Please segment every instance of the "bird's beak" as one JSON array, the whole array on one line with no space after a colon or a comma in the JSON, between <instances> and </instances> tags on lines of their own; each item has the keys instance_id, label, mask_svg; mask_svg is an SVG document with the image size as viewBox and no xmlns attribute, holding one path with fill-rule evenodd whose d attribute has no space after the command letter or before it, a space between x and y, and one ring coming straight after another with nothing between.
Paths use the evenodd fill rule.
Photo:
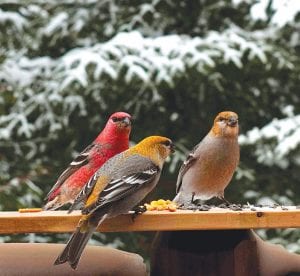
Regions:
<instances>
[{"instance_id":1,"label":"bird's beak","mask_svg":"<svg viewBox=\"0 0 300 276\"><path fill-rule=\"evenodd\" d=\"M170 145L170 149L171 153L174 153L175 151L175 145L173 143Z\"/></svg>"},{"instance_id":2,"label":"bird's beak","mask_svg":"<svg viewBox=\"0 0 300 276\"><path fill-rule=\"evenodd\" d=\"M122 123L126 126L130 126L131 124L131 119L129 117L125 117L122 121Z\"/></svg>"},{"instance_id":3,"label":"bird's beak","mask_svg":"<svg viewBox=\"0 0 300 276\"><path fill-rule=\"evenodd\" d=\"M238 123L238 119L235 117L230 117L228 120L228 125L231 127L235 127Z\"/></svg>"}]
</instances>

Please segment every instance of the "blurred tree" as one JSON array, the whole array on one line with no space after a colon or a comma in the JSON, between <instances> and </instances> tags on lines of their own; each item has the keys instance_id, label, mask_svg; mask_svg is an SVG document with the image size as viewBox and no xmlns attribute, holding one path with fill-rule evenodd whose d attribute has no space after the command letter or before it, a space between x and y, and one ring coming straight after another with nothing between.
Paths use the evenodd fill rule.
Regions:
<instances>
[{"instance_id":1,"label":"blurred tree","mask_svg":"<svg viewBox=\"0 0 300 276\"><path fill-rule=\"evenodd\" d=\"M285 6L279 5L279 1L202 0L182 1L104 1L89 0L59 1L29 3L4 1L0 2L0 81L0 210L13 210L26 206L41 206L43 197L72 158L92 140L103 126L110 113L119 110L128 111L136 117L131 139L136 142L148 135L156 133L169 136L176 142L178 150L164 172L164 185L160 185L156 196L171 197L174 193L174 182L179 165L187 153L208 131L216 114L223 110L234 110L240 115L242 153L240 166L232 183L226 192L226 197L233 201L257 203L276 202L283 204L299 204L300 190L298 183L300 176L300 104L299 5L286 9L293 1L281 1ZM143 244L146 249L147 241L144 235L108 235L98 234L96 240L137 251ZM274 237L291 249L300 251L300 232L283 231L279 234L273 232L260 232L268 238ZM66 235L2 237L5 240L41 240L62 241Z\"/></svg>"}]
</instances>

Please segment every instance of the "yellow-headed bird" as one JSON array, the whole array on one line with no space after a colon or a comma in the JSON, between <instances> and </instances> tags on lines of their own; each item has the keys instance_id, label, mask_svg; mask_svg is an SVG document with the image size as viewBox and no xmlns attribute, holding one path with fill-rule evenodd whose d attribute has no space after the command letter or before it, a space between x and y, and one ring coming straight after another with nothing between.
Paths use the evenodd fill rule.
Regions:
<instances>
[{"instance_id":1,"label":"yellow-headed bird","mask_svg":"<svg viewBox=\"0 0 300 276\"><path fill-rule=\"evenodd\" d=\"M70 212L79 206L83 206L82 211L83 216L79 222L77 228L71 237L63 251L58 257L54 264L56 265L68 262L73 269L76 269L82 253L89 239L92 235L94 231L105 219L117 216L128 212L142 200L156 185L160 177L161 171L165 160L174 149L174 145L169 138L158 136L149 136L133 147L113 157L102 166L92 177L84 187L71 207Z\"/></svg>"}]
</instances>

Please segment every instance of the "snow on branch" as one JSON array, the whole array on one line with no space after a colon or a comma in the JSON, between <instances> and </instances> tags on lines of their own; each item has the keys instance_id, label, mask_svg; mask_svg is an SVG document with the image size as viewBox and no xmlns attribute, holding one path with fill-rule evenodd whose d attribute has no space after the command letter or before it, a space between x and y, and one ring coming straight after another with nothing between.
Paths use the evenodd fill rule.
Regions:
<instances>
[{"instance_id":1,"label":"snow on branch","mask_svg":"<svg viewBox=\"0 0 300 276\"><path fill-rule=\"evenodd\" d=\"M27 19L23 17L23 16L16 12L4 11L1 8L0 10L0 25L4 25L4 24L8 23L15 26L18 31L22 31L23 29L28 23Z\"/></svg>"},{"instance_id":2,"label":"snow on branch","mask_svg":"<svg viewBox=\"0 0 300 276\"><path fill-rule=\"evenodd\" d=\"M60 70L66 72L66 76L62 85L62 90L75 81L79 83L82 87L86 87L89 82L87 72L87 66L92 64L95 65L94 74L94 78L101 79L102 74L106 74L113 80L124 77L125 81L129 83L136 79L142 83L146 84L151 81L154 85L160 85L162 81L173 87L173 79L177 76L183 76L187 68L194 68L201 74L206 74L219 63L231 63L239 68L243 67L242 57L249 52L248 57L249 60L257 58L262 64L267 62L267 52L271 52L271 48L262 41L251 38L250 34L244 32L237 33L237 29L229 29L223 33L211 32L204 38L197 37L193 38L185 36L173 35L155 38L144 38L139 32L135 31L128 33L120 33L108 42L97 44L92 47L74 49L63 56L59 64Z\"/></svg>"},{"instance_id":3,"label":"snow on branch","mask_svg":"<svg viewBox=\"0 0 300 276\"><path fill-rule=\"evenodd\" d=\"M91 94L103 109L107 107L101 95L102 91L111 91L111 83L118 82L125 83L135 93L139 95L139 103L133 100L124 105L143 104L148 105L160 100L161 86L173 89L175 84L175 80L186 77L187 70L192 70L204 78L209 78L219 91L221 87L219 81L222 77L221 73L216 70L220 64L242 68L250 61L254 59L262 64L270 62L270 58L274 59L273 50L260 36L256 38L255 34L244 31L233 25L232 27L221 33L214 31L209 32L206 37L195 37L172 35L154 38L145 38L138 32L120 33L110 40L104 43L98 43L90 47L83 47L73 49L57 59L46 57L30 58L12 53L7 58L0 66L0 78L13 87L15 100L9 114L0 116L0 138L7 139L13 135L29 138L33 136L35 131L47 128L52 132L57 131L68 125L68 119L75 111L80 116L87 116L86 96ZM58 27L58 22L64 18L62 13L59 18L54 18L48 30ZM152 92L152 103L148 99L147 93L139 93L146 88ZM291 66L287 60L279 66ZM277 54L276 59L286 60L281 55ZM212 76L216 75L220 76L213 81Z\"/></svg>"},{"instance_id":4,"label":"snow on branch","mask_svg":"<svg viewBox=\"0 0 300 276\"><path fill-rule=\"evenodd\" d=\"M258 162L271 166L275 164L283 168L287 167L291 161L289 157L292 151L300 147L300 115L292 115L288 117L283 119L274 119L269 123L260 129L256 127L249 131L245 135L241 135L239 140L242 145L256 145L256 149L255 154L257 156ZM300 163L300 156L298 152L293 160L298 163ZM275 143L265 143L269 140L275 140Z\"/></svg>"}]
</instances>

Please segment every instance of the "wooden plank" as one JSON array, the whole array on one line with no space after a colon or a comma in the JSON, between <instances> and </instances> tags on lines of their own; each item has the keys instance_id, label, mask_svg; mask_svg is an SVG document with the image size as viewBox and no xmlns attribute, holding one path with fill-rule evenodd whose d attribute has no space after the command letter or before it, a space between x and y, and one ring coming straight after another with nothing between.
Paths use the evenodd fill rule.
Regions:
<instances>
[{"instance_id":1,"label":"wooden plank","mask_svg":"<svg viewBox=\"0 0 300 276\"><path fill-rule=\"evenodd\" d=\"M133 223L130 214L122 215L118 217L105 221L98 230L102 232L117 232L140 231L155 231L178 230L206 230L229 229L269 228L300 228L300 210L290 206L288 210L281 210L281 208L271 209L260 208L255 211L234 211L214 208L207 212L178 210L176 212L162 211L155 211L147 212L137 217ZM68 215L66 211L41 211L43 212L31 213L7 212L0 212L0 234L27 233L51 233L72 232L75 228L80 218L80 211L75 211Z\"/></svg>"}]
</instances>

